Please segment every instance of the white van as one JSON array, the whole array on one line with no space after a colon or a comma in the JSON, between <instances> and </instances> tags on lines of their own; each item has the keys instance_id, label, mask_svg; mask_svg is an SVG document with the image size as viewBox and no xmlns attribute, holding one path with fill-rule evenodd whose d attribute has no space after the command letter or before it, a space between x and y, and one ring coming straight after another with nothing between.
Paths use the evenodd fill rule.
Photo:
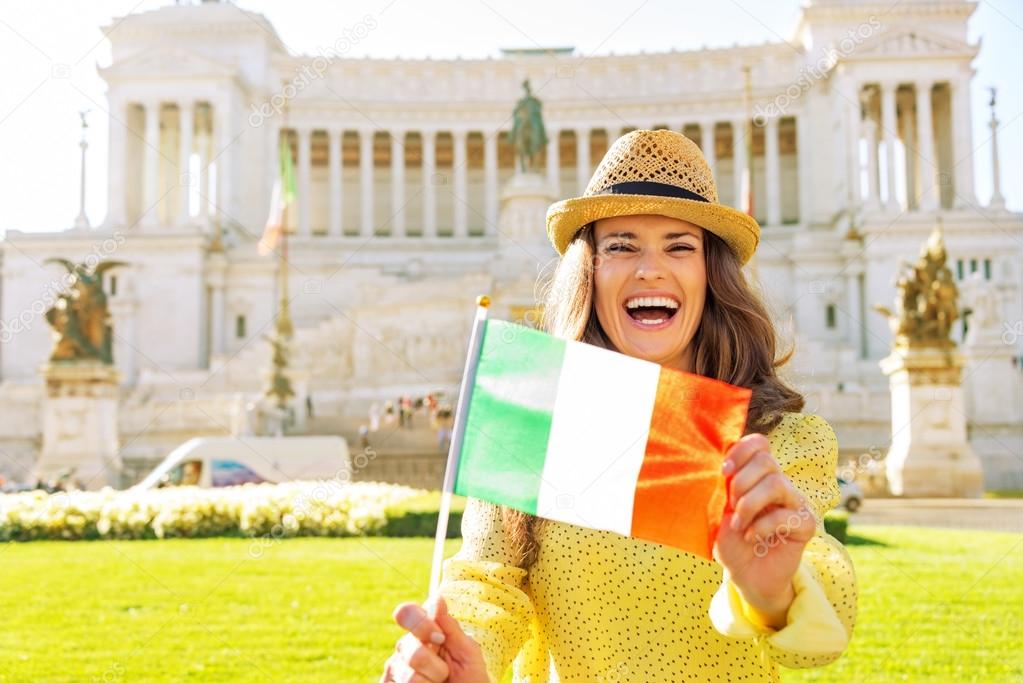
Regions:
<instances>
[{"instance_id":1,"label":"white van","mask_svg":"<svg viewBox=\"0 0 1023 683\"><path fill-rule=\"evenodd\" d=\"M283 437L207 437L193 438L174 449L154 470L131 489L140 491L164 486L193 485L201 487L221 487L263 482L278 483L294 480L315 480L336 478L342 472L351 472L350 455L345 439L337 436L287 436Z\"/></svg>"}]
</instances>

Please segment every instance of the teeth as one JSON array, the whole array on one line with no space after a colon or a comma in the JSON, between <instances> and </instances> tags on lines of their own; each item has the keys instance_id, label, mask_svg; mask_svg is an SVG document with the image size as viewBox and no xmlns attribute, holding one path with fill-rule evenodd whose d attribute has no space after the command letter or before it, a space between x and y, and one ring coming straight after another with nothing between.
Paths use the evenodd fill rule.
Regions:
<instances>
[{"instance_id":1,"label":"teeth","mask_svg":"<svg viewBox=\"0 0 1023 683\"><path fill-rule=\"evenodd\" d=\"M647 325L657 325L662 323L667 319L662 317L661 319L651 320L639 320L640 323Z\"/></svg>"},{"instance_id":2,"label":"teeth","mask_svg":"<svg viewBox=\"0 0 1023 683\"><path fill-rule=\"evenodd\" d=\"M678 308L678 302L672 299L665 297L636 297L627 300L626 305L628 309L643 307L653 307L653 306L670 308L674 310Z\"/></svg>"}]
</instances>

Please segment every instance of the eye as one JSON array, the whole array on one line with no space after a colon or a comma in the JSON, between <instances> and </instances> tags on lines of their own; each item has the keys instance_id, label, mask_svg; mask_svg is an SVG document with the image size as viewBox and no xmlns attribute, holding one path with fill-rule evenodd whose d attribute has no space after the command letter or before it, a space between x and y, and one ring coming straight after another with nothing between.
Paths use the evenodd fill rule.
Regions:
<instances>
[{"instance_id":1,"label":"eye","mask_svg":"<svg viewBox=\"0 0 1023 683\"><path fill-rule=\"evenodd\" d=\"M632 246L625 242L613 242L605 245L604 250L607 253L624 253L633 250Z\"/></svg>"},{"instance_id":2,"label":"eye","mask_svg":"<svg viewBox=\"0 0 1023 683\"><path fill-rule=\"evenodd\" d=\"M682 243L676 243L668 247L668 252L691 251L695 251L694 247L688 244Z\"/></svg>"}]
</instances>

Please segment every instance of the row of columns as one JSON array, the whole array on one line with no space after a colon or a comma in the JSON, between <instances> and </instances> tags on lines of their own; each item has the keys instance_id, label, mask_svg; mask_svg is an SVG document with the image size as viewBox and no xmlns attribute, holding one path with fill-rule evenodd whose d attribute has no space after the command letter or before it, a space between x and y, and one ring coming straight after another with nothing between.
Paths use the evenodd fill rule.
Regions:
<instances>
[{"instance_id":1,"label":"row of columns","mask_svg":"<svg viewBox=\"0 0 1023 683\"><path fill-rule=\"evenodd\" d=\"M391 235L406 236L405 157L404 142L407 130L393 129L388 131L390 137L391 179ZM468 237L467 130L451 131L453 143L452 185L454 217L454 236ZM376 133L375 129L356 129L359 145L360 236L371 236L374 231L373 139ZM342 236L343 197L342 178L342 129L326 129L328 144L328 235ZM422 184L423 232L425 237L437 236L436 211L436 187L438 183L435 144L438 130L419 131L422 138ZM295 127L298 149L297 170L298 218L297 234L312 235L309 206L311 167L311 148L313 127ZM498 205L497 133L484 134L485 211L487 224L496 228Z\"/></svg>"},{"instance_id":2,"label":"row of columns","mask_svg":"<svg viewBox=\"0 0 1023 683\"><path fill-rule=\"evenodd\" d=\"M109 122L110 178L108 185L108 224L122 225L137 218L127 215L126 187L134 184L129 173L128 144L133 134L131 120L132 109L139 108L142 112L142 130L133 133L142 146L142 173L138 181L140 208L139 224L152 227L160 222L160 206L168 192L160 188L160 173L161 159L175 175L173 186L178 187L179 199L176 215L166 217L167 223L186 225L191 221L191 183L189 162L193 153L198 153L199 169L199 202L196 213L201 221L209 220L211 201L222 206L223 198L231 196L232 174L227 164L230 154L213 154L226 146L223 132L227 127L227 115L224 107L186 100L174 101L179 114L178 149L175 158L169 158L163 150L161 142L161 120L166 102L159 100L134 101L114 98L111 103ZM211 107L213 125L198 129L194 125L199 106ZM217 165L217 188L210 187L210 165Z\"/></svg>"},{"instance_id":3,"label":"row of columns","mask_svg":"<svg viewBox=\"0 0 1023 683\"><path fill-rule=\"evenodd\" d=\"M560 139L561 129L551 127L548 131L546 173L553 193L557 198L569 193L583 194L593 171L590 140L591 128L574 129L576 142L576 188L561 188ZM468 237L467 142L469 130L455 130L451 132L453 146L452 183L453 205L453 234L457 237ZM343 200L341 154L343 130L339 128L325 129L328 142L328 235L342 236ZM781 224L781 198L779 136L778 118L768 118L765 125L766 201L766 223L772 225ZM360 236L371 236L374 230L373 140L375 129L356 129L359 140ZM406 236L404 129L389 130L391 150L391 235ZM437 130L422 130L422 183L423 237L437 236L436 213L437 173L435 147ZM297 169L298 209L297 234L312 235L309 205L311 169L311 150L313 127L295 127L298 149ZM484 212L487 226L496 226L499 201L497 132L483 133L484 159ZM733 131L734 193L737 203L743 195L747 166L744 128L746 120L738 117L730 122ZM707 120L699 123L704 156L716 178L716 149L709 142L714 139L717 121ZM681 124L672 129L683 130Z\"/></svg>"},{"instance_id":4,"label":"row of columns","mask_svg":"<svg viewBox=\"0 0 1023 683\"><path fill-rule=\"evenodd\" d=\"M208 221L211 201L223 208L231 194L233 175L228 163L230 154L213 155L213 151L225 147L226 107L212 106L212 126L195 129L197 102L177 101L180 125L176 169L181 187L177 215L167 221L181 225L190 223L192 210L189 186L182 184L192 152L199 154L199 220ZM161 157L161 118L164 103L160 101L124 102L112 110L110 133L111 158L123 161L111 164L109 221L120 225L126 223L124 188L128 179L126 149L129 106L140 106L143 111L143 170L141 180L141 224L154 225L160 221L157 205L162 196L159 180ZM548 135L546 171L554 196L584 191L593 170L590 142L591 127L566 129L576 131L576 189L561 188L561 170L559 158L560 128L552 128ZM452 180L454 236L468 236L467 143L468 130L453 130L452 135L454 154ZM406 130L391 130L391 234L406 235L404 141ZM425 237L437 236L436 197L437 175L435 146L437 130L424 130L422 159L423 231ZM329 187L328 235L342 235L342 129L326 129L329 153ZM297 174L298 190L298 234L311 235L310 202L312 127L295 127L298 144ZM373 146L374 129L360 129L360 235L371 235L374 229ZM766 223L781 223L780 171L777 118L766 121ZM485 218L487 226L496 226L499 202L497 133L483 134L484 152ZM735 195L737 201L742 195L746 165L743 118L732 119ZM717 120L703 120L699 125L703 142L713 140ZM703 143L704 153L715 176L717 163L714 145ZM215 157L217 188L210 187L210 165ZM276 163L270 163L270 172L276 172ZM276 158L276 134L272 149ZM672 127L682 131L683 124Z\"/></svg>"},{"instance_id":5,"label":"row of columns","mask_svg":"<svg viewBox=\"0 0 1023 683\"><path fill-rule=\"evenodd\" d=\"M897 168L894 150L897 137L902 137L906 151L907 164L911 164L919 181L919 193L912 187L907 187L907 195L915 195L917 208L924 211L935 210L940 206L941 171L935 146L935 124L932 106L932 91L940 83L930 80L921 80L911 83L914 89L915 125L906 116L900 136L897 114L896 93L902 81L883 81L876 83L879 93L881 138L885 144L885 210L897 210ZM968 80L963 78L947 82L950 93L952 167L944 171L952 176L956 207L975 203L969 130L970 126ZM864 193L859 188L859 168L854 170L851 180L855 201L865 194L865 204L877 208L881 206L878 143L878 124L866 110L869 101L863 88L871 84L863 84L857 88L860 101L854 105L864 112L860 119L860 130L854 141L853 157L858 157L858 141L860 135L866 139L867 186Z\"/></svg>"}]
</instances>

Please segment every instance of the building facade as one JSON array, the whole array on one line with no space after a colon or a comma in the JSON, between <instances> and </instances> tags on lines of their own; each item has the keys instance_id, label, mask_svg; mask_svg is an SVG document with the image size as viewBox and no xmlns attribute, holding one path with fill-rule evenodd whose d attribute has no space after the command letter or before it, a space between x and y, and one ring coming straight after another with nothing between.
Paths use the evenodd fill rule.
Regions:
<instances>
[{"instance_id":1,"label":"building facade","mask_svg":"<svg viewBox=\"0 0 1023 683\"><path fill-rule=\"evenodd\" d=\"M1004 327L1001 347L965 348L972 363L964 379L974 446L984 459L989 484L1023 487L1021 367L1023 343L1023 217L975 197L969 90L979 45L968 43L965 30L975 4L958 0L875 3L858 0L814 0L805 7L790 40L753 46L646 54L586 56L569 49L511 50L491 59L356 59L343 56L361 31L373 30L374 16L358 17L347 36L309 56L292 53L265 18L227 3L171 6L123 18L105 30L112 47L112 64L99 70L109 87L109 213L100 226L41 233L10 232L4 245L0 309L6 332L0 366L2 472L24 477L39 446L40 369L52 345L43 313L59 288L59 268L42 264L47 257L115 259L129 264L108 273L115 362L122 375L121 442L126 461L150 462L187 437L236 430L243 404L262 391L269 362L266 342L277 308L277 258L256 251L268 213L282 136L296 161L297 203L288 215L289 300L296 331L294 373L298 404L315 406L315 428L349 429L372 404L407 393L457 390L475 294L491 293L497 316L520 319L534 308L537 278L549 273L556 255L546 241L542 221L519 232L501 228L515 157L505 137L525 79L542 101L549 140L542 162L551 199L580 194L610 142L630 129L663 127L683 132L702 146L725 204L741 205L751 182L752 210L762 225L762 243L749 273L758 280L784 341L797 349L786 373L808 396L807 409L822 413L836 428L845 457L883 454L892 434L887 383L877 364L888 353L893 335L874 304L892 304L900 262L913 259L939 220L967 307L974 296L989 302L988 326ZM752 156L747 155L747 124L752 120Z\"/></svg>"}]
</instances>

